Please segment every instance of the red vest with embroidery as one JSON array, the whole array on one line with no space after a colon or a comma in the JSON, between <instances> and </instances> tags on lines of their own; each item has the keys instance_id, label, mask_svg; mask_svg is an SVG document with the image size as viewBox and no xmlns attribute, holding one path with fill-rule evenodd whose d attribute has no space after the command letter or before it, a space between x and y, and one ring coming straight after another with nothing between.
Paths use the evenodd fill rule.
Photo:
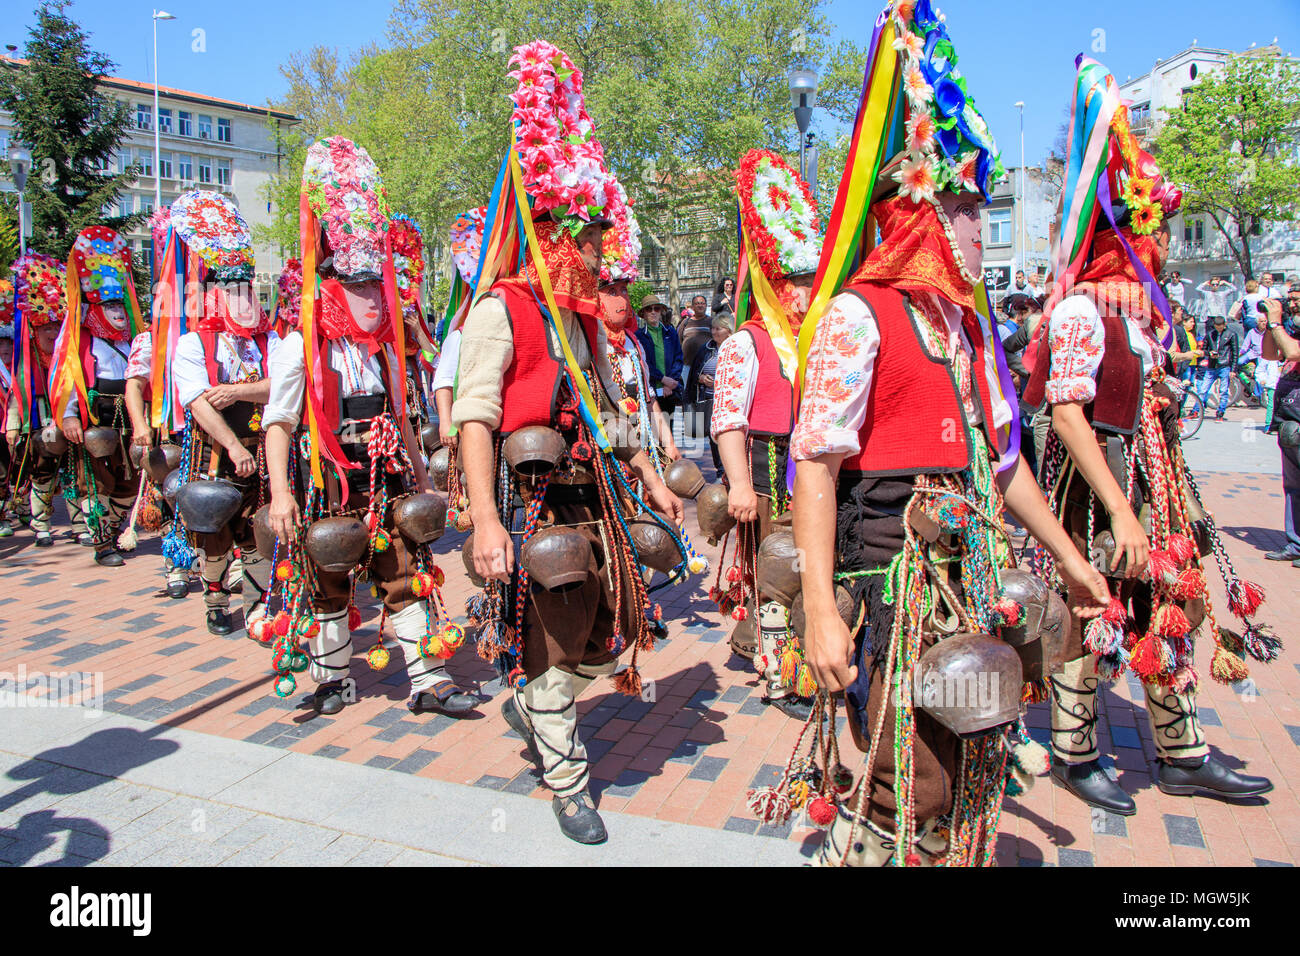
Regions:
<instances>
[{"instance_id":1,"label":"red vest with embroidery","mask_svg":"<svg viewBox=\"0 0 1300 956\"><path fill-rule=\"evenodd\" d=\"M1096 429L1120 435L1130 435L1135 432L1140 416L1144 382L1141 357L1131 347L1124 317L1101 312L1104 337L1104 354L1096 376L1096 394L1093 401L1084 406L1085 417ZM1051 348L1040 346L1023 399L1024 405L1037 409L1043 406L1046 398L1045 389L1050 373Z\"/></svg>"},{"instance_id":2,"label":"red vest with embroidery","mask_svg":"<svg viewBox=\"0 0 1300 956\"><path fill-rule=\"evenodd\" d=\"M514 352L512 362L505 372L502 385L502 418L499 430L503 435L529 425L553 425L556 413L556 400L565 369L564 359L551 353L547 333L547 320L530 292L519 288L517 282L495 285L490 293L503 302L512 327ZM579 316L590 351L594 353L597 334L595 317Z\"/></svg>"},{"instance_id":3,"label":"red vest with embroidery","mask_svg":"<svg viewBox=\"0 0 1300 956\"><path fill-rule=\"evenodd\" d=\"M748 418L749 431L751 435L788 437L793 427L794 417L794 392L792 384L785 378L777 352L766 329L759 323L749 323L741 330L748 333L754 341L758 367L757 380L754 385L754 395Z\"/></svg>"},{"instance_id":4,"label":"red vest with embroidery","mask_svg":"<svg viewBox=\"0 0 1300 956\"><path fill-rule=\"evenodd\" d=\"M951 473L970 468L972 444L957 377L949 360L929 354L918 322L926 321L920 313L909 314L904 293L873 283L864 283L845 288L865 302L875 317L880 338L864 422L859 434L860 452L845 459L841 469L875 477ZM986 438L991 449L997 448L992 431L992 410L988 384L980 385L986 357L983 337L977 329L965 329L973 350L971 384L982 411Z\"/></svg>"}]
</instances>

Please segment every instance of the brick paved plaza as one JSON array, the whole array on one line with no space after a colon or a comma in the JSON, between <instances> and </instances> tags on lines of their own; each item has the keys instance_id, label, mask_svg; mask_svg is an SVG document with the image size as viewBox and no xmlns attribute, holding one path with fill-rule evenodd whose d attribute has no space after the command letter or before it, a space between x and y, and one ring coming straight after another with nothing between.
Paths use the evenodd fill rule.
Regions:
<instances>
[{"instance_id":1,"label":"brick paved plaza","mask_svg":"<svg viewBox=\"0 0 1300 956\"><path fill-rule=\"evenodd\" d=\"M316 717L302 692L282 701L271 692L270 652L238 632L223 640L205 632L200 594L175 602L162 594L157 540L145 541L123 569L99 569L86 550L64 539L52 550L34 550L30 531L0 541L0 672L88 672L102 676L103 715L89 718L82 708L0 708L0 860L8 864L283 864L576 863L798 864L813 853L821 834L810 827L762 828L743 806L747 787L774 779L792 747L797 726L761 702L756 675L728 649L725 628L698 578L662 596L671 638L642 660L647 699L626 699L599 681L579 704L598 803L612 833L608 845L586 849L563 840L521 744L499 715L504 695L492 669L466 650L450 663L454 675L482 696L481 716L463 721L407 713L398 654L384 673L371 672L362 660L378 617L370 606L352 661L361 699L335 718ZM1152 783L1153 750L1138 685L1121 681L1103 694L1102 746L1139 811L1129 819L1096 813L1046 779L1005 808L997 856L1001 865L1293 865L1300 857L1300 662L1294 607L1300 570L1262 558L1282 541L1277 447L1271 438L1254 436L1238 411L1233 423L1206 423L1187 449L1238 569L1270 592L1264 614L1288 647L1272 666L1252 664L1252 681L1229 688L1205 680L1198 704L1213 750L1231 765L1273 778L1276 791L1248 806L1162 795ZM441 541L448 604L458 611L471 591L459 556L460 535ZM1029 718L1034 735L1046 743L1047 710L1035 705ZM1209 641L1200 641L1197 664L1207 675ZM1223 605L1221 585L1212 571L1218 607Z\"/></svg>"}]
</instances>

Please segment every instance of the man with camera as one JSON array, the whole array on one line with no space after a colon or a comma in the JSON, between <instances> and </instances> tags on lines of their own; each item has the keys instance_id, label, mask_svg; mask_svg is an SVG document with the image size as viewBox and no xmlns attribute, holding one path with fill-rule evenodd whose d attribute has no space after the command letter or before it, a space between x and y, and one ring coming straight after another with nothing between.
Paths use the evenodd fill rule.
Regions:
<instances>
[{"instance_id":1,"label":"man with camera","mask_svg":"<svg viewBox=\"0 0 1300 956\"><path fill-rule=\"evenodd\" d=\"M1287 541L1283 548L1265 555L1270 560L1290 560L1293 567L1300 568L1300 290L1292 290L1285 300L1272 298L1261 301L1256 308L1266 316L1266 330L1262 348L1262 359L1282 363L1282 370L1276 386L1272 417L1269 430L1277 433L1282 457L1282 478L1284 494L1284 527Z\"/></svg>"}]
</instances>

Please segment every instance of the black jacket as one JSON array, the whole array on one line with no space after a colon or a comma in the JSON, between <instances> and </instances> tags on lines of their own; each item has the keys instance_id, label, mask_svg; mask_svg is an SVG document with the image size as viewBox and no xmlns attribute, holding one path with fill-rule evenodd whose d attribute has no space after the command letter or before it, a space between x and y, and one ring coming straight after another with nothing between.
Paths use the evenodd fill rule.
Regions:
<instances>
[{"instance_id":1,"label":"black jacket","mask_svg":"<svg viewBox=\"0 0 1300 956\"><path fill-rule=\"evenodd\" d=\"M1231 368L1236 365L1239 352L1239 340L1235 331L1227 327L1220 333L1212 324L1206 334L1203 345L1211 369ZM1217 357L1209 358L1208 353L1212 351L1217 352Z\"/></svg>"}]
</instances>

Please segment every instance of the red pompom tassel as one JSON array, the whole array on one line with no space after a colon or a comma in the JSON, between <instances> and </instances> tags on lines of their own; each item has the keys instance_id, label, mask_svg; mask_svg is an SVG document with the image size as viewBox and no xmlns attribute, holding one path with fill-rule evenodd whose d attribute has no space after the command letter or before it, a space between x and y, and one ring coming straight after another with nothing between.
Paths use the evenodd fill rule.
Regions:
<instances>
[{"instance_id":1,"label":"red pompom tassel","mask_svg":"<svg viewBox=\"0 0 1300 956\"><path fill-rule=\"evenodd\" d=\"M348 612L348 627L350 631L354 631L360 628L362 621L362 616L359 608L355 605L350 605Z\"/></svg>"},{"instance_id":2,"label":"red pompom tassel","mask_svg":"<svg viewBox=\"0 0 1300 956\"><path fill-rule=\"evenodd\" d=\"M1006 597L1002 597L995 604L994 611L1001 619L1004 626L1016 626L1019 622L1023 608L1018 602Z\"/></svg>"},{"instance_id":3,"label":"red pompom tassel","mask_svg":"<svg viewBox=\"0 0 1300 956\"><path fill-rule=\"evenodd\" d=\"M735 607L730 616L736 621L741 622L747 618L747 608L742 605Z\"/></svg>"},{"instance_id":4,"label":"red pompom tassel","mask_svg":"<svg viewBox=\"0 0 1300 956\"><path fill-rule=\"evenodd\" d=\"M1165 604L1156 610L1154 632L1164 638L1173 639L1185 638L1190 630L1190 624L1184 612L1177 605Z\"/></svg>"},{"instance_id":5,"label":"red pompom tassel","mask_svg":"<svg viewBox=\"0 0 1300 956\"><path fill-rule=\"evenodd\" d=\"M1228 588L1228 602L1229 608L1233 614L1241 618L1246 618L1251 616L1259 609L1265 597L1265 592L1260 586L1252 582L1235 579Z\"/></svg>"},{"instance_id":6,"label":"red pompom tassel","mask_svg":"<svg viewBox=\"0 0 1300 956\"><path fill-rule=\"evenodd\" d=\"M1102 615L1102 619L1112 624L1121 625L1125 622L1127 616L1124 604L1117 598L1112 597L1106 610Z\"/></svg>"},{"instance_id":7,"label":"red pompom tassel","mask_svg":"<svg viewBox=\"0 0 1300 956\"><path fill-rule=\"evenodd\" d=\"M1170 534L1166 541L1166 548L1178 564L1182 565L1194 559L1196 555L1196 546L1190 537L1180 533Z\"/></svg>"},{"instance_id":8,"label":"red pompom tassel","mask_svg":"<svg viewBox=\"0 0 1300 956\"><path fill-rule=\"evenodd\" d=\"M835 818L836 812L834 805L823 796L819 794L809 803L807 811L809 819L818 827L828 826Z\"/></svg>"},{"instance_id":9,"label":"red pompom tassel","mask_svg":"<svg viewBox=\"0 0 1300 956\"><path fill-rule=\"evenodd\" d=\"M1189 568L1179 573L1177 579L1171 587L1172 593L1177 599L1186 601L1195 599L1203 594L1205 586L1204 574L1197 568Z\"/></svg>"},{"instance_id":10,"label":"red pompom tassel","mask_svg":"<svg viewBox=\"0 0 1300 956\"><path fill-rule=\"evenodd\" d=\"M1163 670L1163 659L1159 639L1149 633L1138 640L1134 647L1130 661L1130 667L1142 680L1149 683L1155 679Z\"/></svg>"},{"instance_id":11,"label":"red pompom tassel","mask_svg":"<svg viewBox=\"0 0 1300 956\"><path fill-rule=\"evenodd\" d=\"M278 636L284 636L288 634L290 627L290 620L289 616L286 612L282 611L277 613L273 621L273 627L274 633Z\"/></svg>"},{"instance_id":12,"label":"red pompom tassel","mask_svg":"<svg viewBox=\"0 0 1300 956\"><path fill-rule=\"evenodd\" d=\"M1176 579L1178 572L1178 565L1174 558L1168 551L1160 550L1152 550L1149 555L1148 572L1150 578L1153 582L1160 581L1171 583Z\"/></svg>"}]
</instances>

